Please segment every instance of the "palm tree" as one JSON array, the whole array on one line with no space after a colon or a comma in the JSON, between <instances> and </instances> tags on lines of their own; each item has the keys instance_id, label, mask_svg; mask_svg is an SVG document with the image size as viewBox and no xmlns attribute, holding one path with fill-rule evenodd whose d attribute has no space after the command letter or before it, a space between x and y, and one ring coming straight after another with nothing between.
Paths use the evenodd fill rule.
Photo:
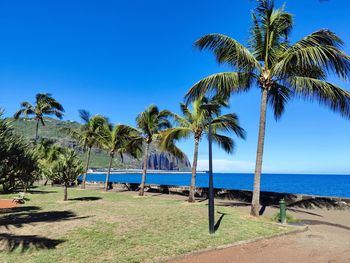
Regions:
<instances>
[{"instance_id":1,"label":"palm tree","mask_svg":"<svg viewBox=\"0 0 350 263\"><path fill-rule=\"evenodd\" d=\"M38 143L35 148L35 152L37 159L38 157L38 162L41 174L46 178L44 185L47 185L48 180L49 180L51 175L50 171L51 167L50 167L53 162L58 160L65 149L60 146L53 141L54 140L45 139L41 139Z\"/></svg>"},{"instance_id":2,"label":"palm tree","mask_svg":"<svg viewBox=\"0 0 350 263\"><path fill-rule=\"evenodd\" d=\"M221 109L223 106L227 106L227 102L216 99L209 100L204 97L195 100L192 104L192 110L189 109L186 104L181 103L180 106L183 117L175 114L174 115L175 120L178 125L177 127L170 128L163 132L162 146L167 148L167 145L175 143L175 141L193 136L194 140L194 154L192 166L192 173L189 197L189 202L194 202L196 173L197 169L198 152L199 144L203 136L208 133L209 123L212 125L212 140L215 142L228 153L233 153L234 147L234 141L229 137L218 133L221 132L232 132L241 138L245 138L245 133L244 129L240 127L237 115L232 113L221 115ZM211 111L210 113L207 108L203 106L207 104L212 104Z\"/></svg>"},{"instance_id":3,"label":"palm tree","mask_svg":"<svg viewBox=\"0 0 350 263\"><path fill-rule=\"evenodd\" d=\"M83 176L82 189L85 189L86 180L86 176L88 172L92 148L99 145L100 141L99 141L101 134L105 128L106 125L108 125L108 120L104 116L98 115L91 116L89 112L85 110L80 110L79 113L82 120L83 124L79 129L63 128L62 130L67 133L73 138L79 141L83 148L83 150L87 152L85 172Z\"/></svg>"},{"instance_id":4,"label":"palm tree","mask_svg":"<svg viewBox=\"0 0 350 263\"><path fill-rule=\"evenodd\" d=\"M116 154L120 155L122 162L124 158L125 153L137 159L142 151L142 145L143 141L139 135L139 131L132 127L125 125L117 125L111 129L111 127L106 127L105 131L101 135L101 143L104 148L109 151L110 159L106 178L105 187L105 191L108 191L108 185L111 168L113 160Z\"/></svg>"},{"instance_id":5,"label":"palm tree","mask_svg":"<svg viewBox=\"0 0 350 263\"><path fill-rule=\"evenodd\" d=\"M78 177L83 171L83 167L81 161L78 157L74 150L66 148L62 149L62 150L58 160L54 161L51 168L51 176L54 180L58 181L63 184L64 190L64 196L63 200L66 201L68 200L68 193L67 189L69 185L76 181Z\"/></svg>"},{"instance_id":6,"label":"palm tree","mask_svg":"<svg viewBox=\"0 0 350 263\"><path fill-rule=\"evenodd\" d=\"M144 195L144 190L146 178L149 150L150 144L159 137L160 132L166 129L171 127L171 124L168 118L171 114L169 111L165 110L159 111L158 107L154 105L150 105L147 109L139 114L136 119L138 129L140 130L141 136L144 142L145 146L143 153L143 171L141 183L139 193L140 197Z\"/></svg>"},{"instance_id":7,"label":"palm tree","mask_svg":"<svg viewBox=\"0 0 350 263\"><path fill-rule=\"evenodd\" d=\"M333 32L323 29L310 34L294 44L290 44L288 40L293 24L292 15L286 12L283 7L279 9L275 9L273 0L259 0L258 5L252 16L253 23L250 40L247 48L234 39L222 34L209 34L196 41L195 46L201 50L206 49L211 50L219 63L225 63L233 67L233 72L225 72L212 75L205 78L196 83L186 94L187 101L192 100L208 92L216 92L224 96L249 90L253 85L261 89L261 98L259 130L252 202L251 215L258 216L260 204L260 179L262 167L265 134L266 110L268 102L272 106L276 120L280 118L284 111L287 102L293 97L299 97L308 101L315 100L348 118L350 117L350 93L326 80L327 74L332 73L343 79L348 79L350 71L350 57L341 51L343 41Z\"/></svg>"},{"instance_id":8,"label":"palm tree","mask_svg":"<svg viewBox=\"0 0 350 263\"><path fill-rule=\"evenodd\" d=\"M47 93L38 93L36 96L36 101L34 106L28 102L22 102L20 110L19 110L14 114L14 118L17 119L22 115L26 117L31 115L35 116L36 123L35 134L35 144L38 138L38 134L39 122L45 127L44 116L50 116L54 115L61 120L64 112L63 106L53 98L51 94Z\"/></svg>"}]
</instances>

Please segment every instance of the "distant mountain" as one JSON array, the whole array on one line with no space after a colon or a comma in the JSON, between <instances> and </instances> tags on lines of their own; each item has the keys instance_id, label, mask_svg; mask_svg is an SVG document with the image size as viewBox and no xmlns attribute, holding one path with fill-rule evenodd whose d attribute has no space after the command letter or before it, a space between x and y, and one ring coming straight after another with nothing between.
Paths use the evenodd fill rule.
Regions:
<instances>
[{"instance_id":1,"label":"distant mountain","mask_svg":"<svg viewBox=\"0 0 350 263\"><path fill-rule=\"evenodd\" d=\"M78 152L82 159L85 160L85 156L80 145L66 134L59 131L63 127L68 127L78 129L81 124L74 121L63 121L50 118L45 118L45 127L40 126L39 131L39 138L45 138L50 139L65 147L73 148ZM148 162L148 168L154 170L165 170L190 171L191 166L187 156L184 162L176 157L166 152L161 152L156 144L152 144L150 148L150 154ZM26 118L13 121L12 125L16 132L29 140L33 139L35 132L35 120ZM91 157L91 168L106 168L108 165L109 157L107 152L98 148L94 148ZM142 169L142 158L138 160L129 156L125 156L123 164L119 158L115 158L113 165L114 169Z\"/></svg>"}]
</instances>

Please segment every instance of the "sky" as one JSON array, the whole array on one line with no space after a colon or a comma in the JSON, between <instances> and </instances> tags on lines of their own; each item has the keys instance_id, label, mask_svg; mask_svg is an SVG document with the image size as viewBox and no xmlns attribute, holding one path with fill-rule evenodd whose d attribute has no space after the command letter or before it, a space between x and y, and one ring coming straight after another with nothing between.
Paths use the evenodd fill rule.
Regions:
<instances>
[{"instance_id":1,"label":"sky","mask_svg":"<svg viewBox=\"0 0 350 263\"><path fill-rule=\"evenodd\" d=\"M152 103L175 112L179 113L179 104L190 87L203 77L230 69L226 66L219 66L211 53L198 51L192 46L195 40L208 33L220 33L228 35L246 44L249 34L251 10L255 7L255 1L243 0L135 0L129 1L113 0L53 0L49 1L33 0L1 0L0 5L0 107L5 108L5 116L11 116L19 107L21 101L33 101L36 93L49 92L65 106L65 120L79 120L78 109L85 109L94 114L103 114L113 122L135 125L135 116ZM263 171L267 173L350 173L350 122L318 104L293 99L288 105L285 113L280 121L276 122L269 108L267 115L267 124ZM294 14L295 25L291 37L292 43L321 28L327 28L337 33L345 42L344 52L350 53L350 38L349 29L350 21L348 0L331 0L327 1L311 0L277 1L277 7L286 2L286 10ZM247 93L233 96L230 102L231 107L224 113L233 112L238 114L242 126L247 132L246 140L235 139L237 148L232 156L214 146L214 172L254 172L258 127L260 92L256 87ZM202 140L199 151L199 169L207 169L208 158L207 143ZM193 161L193 140L189 139L178 144ZM330 80L350 91L350 84L331 78Z\"/></svg>"}]
</instances>

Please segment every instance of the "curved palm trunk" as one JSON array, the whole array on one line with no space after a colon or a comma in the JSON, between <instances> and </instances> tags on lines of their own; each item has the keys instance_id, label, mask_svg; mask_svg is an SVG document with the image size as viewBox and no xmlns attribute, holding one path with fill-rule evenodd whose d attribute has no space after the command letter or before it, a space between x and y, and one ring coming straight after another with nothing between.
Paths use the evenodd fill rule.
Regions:
<instances>
[{"instance_id":1,"label":"curved palm trunk","mask_svg":"<svg viewBox=\"0 0 350 263\"><path fill-rule=\"evenodd\" d=\"M108 170L106 177L105 188L106 193L108 190L108 185L110 173L112 164L114 158L114 154L112 152L110 155L110 158Z\"/></svg>"},{"instance_id":2,"label":"curved palm trunk","mask_svg":"<svg viewBox=\"0 0 350 263\"><path fill-rule=\"evenodd\" d=\"M38 138L38 133L39 123L39 119L37 119L35 131L35 137L34 142L36 145Z\"/></svg>"},{"instance_id":3,"label":"curved palm trunk","mask_svg":"<svg viewBox=\"0 0 350 263\"><path fill-rule=\"evenodd\" d=\"M67 185L68 184L64 183L64 201L67 201L68 200L68 196Z\"/></svg>"},{"instance_id":4,"label":"curved palm trunk","mask_svg":"<svg viewBox=\"0 0 350 263\"><path fill-rule=\"evenodd\" d=\"M143 196L144 194L144 190L146 178L147 169L148 161L148 155L149 147L149 143L146 143L145 151L144 155L143 170L142 178L139 192L139 196Z\"/></svg>"},{"instance_id":5,"label":"curved palm trunk","mask_svg":"<svg viewBox=\"0 0 350 263\"><path fill-rule=\"evenodd\" d=\"M86 177L88 172L90 160L91 152L91 148L92 147L88 148L87 156L86 167L85 172L83 176L82 189L85 189L86 181Z\"/></svg>"},{"instance_id":6,"label":"curved palm trunk","mask_svg":"<svg viewBox=\"0 0 350 263\"><path fill-rule=\"evenodd\" d=\"M196 175L197 165L198 157L198 153L199 139L195 139L194 157L193 159L192 170L191 184L190 189L188 202L193 203L191 202L195 202L195 189Z\"/></svg>"},{"instance_id":7,"label":"curved palm trunk","mask_svg":"<svg viewBox=\"0 0 350 263\"><path fill-rule=\"evenodd\" d=\"M267 88L263 88L262 92L260 112L259 130L258 139L257 151L256 160L255 172L254 181L254 186L251 207L251 215L256 217L259 216L260 202L260 180L262 168L263 155L264 145L265 134L266 118L267 96L268 92Z\"/></svg>"}]
</instances>

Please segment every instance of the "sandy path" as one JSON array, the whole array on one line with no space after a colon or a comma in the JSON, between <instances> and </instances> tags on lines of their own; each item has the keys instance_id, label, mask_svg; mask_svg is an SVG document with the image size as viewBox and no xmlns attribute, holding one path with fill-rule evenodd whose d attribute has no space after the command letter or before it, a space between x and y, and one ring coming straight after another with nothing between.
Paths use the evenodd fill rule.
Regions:
<instances>
[{"instance_id":1,"label":"sandy path","mask_svg":"<svg viewBox=\"0 0 350 263\"><path fill-rule=\"evenodd\" d=\"M350 211L343 211L318 209L310 210L299 209L288 212L295 217L306 220L306 224L309 226L309 230L305 232L273 238L239 246L197 254L181 259L173 261L173 263L227 263L238 262L242 263L247 262L263 263L286 262L309 263L332 262L350 263ZM266 208L265 215L269 216L277 211L273 208ZM243 211L248 214L249 207L237 207L235 208Z\"/></svg>"}]
</instances>

